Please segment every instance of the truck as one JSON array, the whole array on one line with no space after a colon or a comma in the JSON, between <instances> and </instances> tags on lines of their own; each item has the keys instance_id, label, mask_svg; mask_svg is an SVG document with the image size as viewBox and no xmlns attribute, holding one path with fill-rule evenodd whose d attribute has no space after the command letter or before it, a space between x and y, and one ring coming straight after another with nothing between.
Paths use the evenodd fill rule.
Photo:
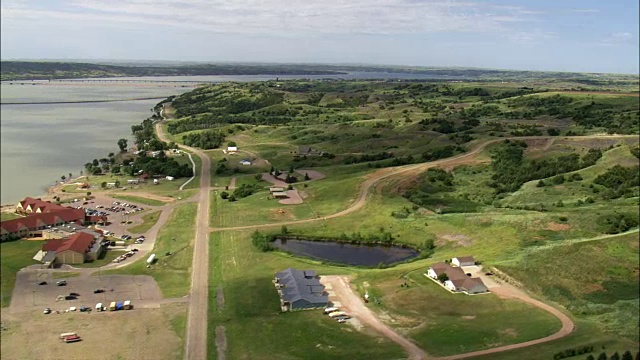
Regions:
<instances>
[{"instance_id":1,"label":"truck","mask_svg":"<svg viewBox=\"0 0 640 360\"><path fill-rule=\"evenodd\" d=\"M110 311L116 311L116 302L111 302L109 308Z\"/></svg>"},{"instance_id":2,"label":"truck","mask_svg":"<svg viewBox=\"0 0 640 360\"><path fill-rule=\"evenodd\" d=\"M103 304L101 303L97 303L95 307L96 311L100 312L100 310L101 312L103 308Z\"/></svg>"},{"instance_id":3,"label":"truck","mask_svg":"<svg viewBox=\"0 0 640 360\"><path fill-rule=\"evenodd\" d=\"M116 310L123 310L124 308L124 306L122 302L117 302L116 305Z\"/></svg>"},{"instance_id":4,"label":"truck","mask_svg":"<svg viewBox=\"0 0 640 360\"><path fill-rule=\"evenodd\" d=\"M81 341L82 340L79 336L75 335L73 335L71 336L66 337L62 340L66 343L69 343Z\"/></svg>"},{"instance_id":5,"label":"truck","mask_svg":"<svg viewBox=\"0 0 640 360\"><path fill-rule=\"evenodd\" d=\"M133 308L132 307L130 300L126 300L123 305L125 310L129 310Z\"/></svg>"},{"instance_id":6,"label":"truck","mask_svg":"<svg viewBox=\"0 0 640 360\"><path fill-rule=\"evenodd\" d=\"M75 332L69 332L67 333L61 333L60 335L60 339L63 339L70 336L77 336L77 333Z\"/></svg>"},{"instance_id":7,"label":"truck","mask_svg":"<svg viewBox=\"0 0 640 360\"><path fill-rule=\"evenodd\" d=\"M124 241L115 241L115 246L125 246L126 244L126 242Z\"/></svg>"},{"instance_id":8,"label":"truck","mask_svg":"<svg viewBox=\"0 0 640 360\"><path fill-rule=\"evenodd\" d=\"M148 258L146 262L147 262L148 266L149 265L153 264L154 260L155 262L156 256L155 254L151 254Z\"/></svg>"}]
</instances>

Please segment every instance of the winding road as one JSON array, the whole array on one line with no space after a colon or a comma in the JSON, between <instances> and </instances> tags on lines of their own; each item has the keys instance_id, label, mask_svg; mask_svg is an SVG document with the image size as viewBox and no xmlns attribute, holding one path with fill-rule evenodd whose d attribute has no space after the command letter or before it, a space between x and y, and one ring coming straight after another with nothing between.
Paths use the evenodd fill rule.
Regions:
<instances>
[{"instance_id":1,"label":"winding road","mask_svg":"<svg viewBox=\"0 0 640 360\"><path fill-rule=\"evenodd\" d=\"M369 176L363 183L355 200L347 209L324 217L266 224L221 228L209 228L210 196L210 157L202 151L188 146L180 145L181 148L199 156L202 161L200 184L197 200L199 208L196 224L193 257L191 290L185 342L185 359L205 359L207 355L207 328L209 252L208 243L208 235L210 231L228 231L271 227L306 223L340 217L353 213L363 208L372 189L386 179L393 177L418 173L433 167L451 167L471 162L488 146L505 139L494 139L479 143L469 152L449 158L430 162L382 169ZM516 349L551 341L566 336L573 331L574 325L570 318L556 308L534 299L522 291L510 286L496 289L496 295L515 298L549 312L561 321L562 327L559 331L547 337L517 344L441 358L446 360L461 359ZM377 319L368 323L375 329L401 345L407 352L411 359L427 359L428 355L409 340L403 337ZM166 142L170 141L164 133L161 123L156 123L156 132L159 139ZM533 139L549 139L549 137L521 137L520 140ZM611 136L593 136L599 138L620 137L612 134Z\"/></svg>"}]
</instances>

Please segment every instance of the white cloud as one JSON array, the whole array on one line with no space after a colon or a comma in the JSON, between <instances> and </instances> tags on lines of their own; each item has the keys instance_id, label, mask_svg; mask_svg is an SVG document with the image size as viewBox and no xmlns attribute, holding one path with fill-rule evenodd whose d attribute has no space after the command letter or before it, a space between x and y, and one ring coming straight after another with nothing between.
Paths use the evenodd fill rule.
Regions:
<instances>
[{"instance_id":1,"label":"white cloud","mask_svg":"<svg viewBox=\"0 0 640 360\"><path fill-rule=\"evenodd\" d=\"M334 34L396 34L454 32L483 32L504 30L510 24L532 20L532 15L540 13L520 6L495 6L484 4L454 1L386 0L357 0L353 1L335 0L296 1L274 0L113 0L109 1L91 0L68 0L58 7L39 8L16 0L11 3L2 2L2 20L18 21L28 19L47 21L56 19L105 23L116 26L120 23L132 23L140 26L157 25L184 28L195 28L206 31L220 33L293 35Z\"/></svg>"},{"instance_id":2,"label":"white cloud","mask_svg":"<svg viewBox=\"0 0 640 360\"><path fill-rule=\"evenodd\" d=\"M600 46L609 46L630 45L634 45L638 48L638 43L633 34L626 32L620 32L616 33L609 34L598 41L596 44Z\"/></svg>"},{"instance_id":3,"label":"white cloud","mask_svg":"<svg viewBox=\"0 0 640 360\"><path fill-rule=\"evenodd\" d=\"M559 36L554 32L544 31L537 29L532 30L524 32L522 31L509 33L504 36L508 39L514 42L521 43L537 43L539 42L557 38Z\"/></svg>"},{"instance_id":4,"label":"white cloud","mask_svg":"<svg viewBox=\"0 0 640 360\"><path fill-rule=\"evenodd\" d=\"M573 8L575 9L571 9L568 11L575 13L599 13L600 11L599 9L587 8L582 9L578 8Z\"/></svg>"}]
</instances>

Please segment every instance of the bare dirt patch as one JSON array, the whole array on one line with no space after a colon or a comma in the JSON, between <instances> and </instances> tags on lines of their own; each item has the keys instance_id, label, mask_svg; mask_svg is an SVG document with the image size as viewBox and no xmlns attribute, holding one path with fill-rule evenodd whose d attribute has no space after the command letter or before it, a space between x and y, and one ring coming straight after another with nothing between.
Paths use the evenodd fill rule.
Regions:
<instances>
[{"instance_id":1,"label":"bare dirt patch","mask_svg":"<svg viewBox=\"0 0 640 360\"><path fill-rule=\"evenodd\" d=\"M275 220L276 221L287 220L291 220L295 219L294 215L290 212L283 209L270 209L269 211L271 214L271 218Z\"/></svg>"},{"instance_id":2,"label":"bare dirt patch","mask_svg":"<svg viewBox=\"0 0 640 360\"><path fill-rule=\"evenodd\" d=\"M277 187L282 187L286 188L289 184L288 184L282 180L279 179L268 173L264 173L263 175L262 173L262 179L272 184Z\"/></svg>"},{"instance_id":3,"label":"bare dirt patch","mask_svg":"<svg viewBox=\"0 0 640 360\"><path fill-rule=\"evenodd\" d=\"M557 231L565 231L571 228L569 224L563 224L554 222L550 222L545 228L546 230Z\"/></svg>"},{"instance_id":4,"label":"bare dirt patch","mask_svg":"<svg viewBox=\"0 0 640 360\"><path fill-rule=\"evenodd\" d=\"M1 350L3 359L83 359L92 358L115 359L172 359L181 358L182 346L181 334L174 333L170 321L175 315L186 311L186 304L169 304L156 309L138 309L114 312L68 313L43 315L41 309L15 314L9 314L5 311L2 312L2 322L8 329L1 334ZM59 335L66 332L77 332L83 341L71 344L60 342Z\"/></svg>"},{"instance_id":5,"label":"bare dirt patch","mask_svg":"<svg viewBox=\"0 0 640 360\"><path fill-rule=\"evenodd\" d=\"M586 286L583 290L584 293L591 293L599 291L604 291L604 287L600 284L596 283L594 283Z\"/></svg>"},{"instance_id":6,"label":"bare dirt patch","mask_svg":"<svg viewBox=\"0 0 640 360\"><path fill-rule=\"evenodd\" d=\"M476 318L476 316L461 316L462 319L467 320L472 320Z\"/></svg>"},{"instance_id":7,"label":"bare dirt patch","mask_svg":"<svg viewBox=\"0 0 640 360\"><path fill-rule=\"evenodd\" d=\"M288 198L280 200L279 201L280 204L291 205L295 205L304 203L302 198L296 189L293 190L288 190L286 191Z\"/></svg>"},{"instance_id":8,"label":"bare dirt patch","mask_svg":"<svg viewBox=\"0 0 640 360\"><path fill-rule=\"evenodd\" d=\"M506 328L508 329L504 329L498 330L498 332L501 336L505 337L509 337L513 338L517 337L518 333L517 330L516 330L512 328Z\"/></svg>"},{"instance_id":9,"label":"bare dirt patch","mask_svg":"<svg viewBox=\"0 0 640 360\"><path fill-rule=\"evenodd\" d=\"M327 176L326 175L320 172L312 170L303 169L299 169L294 171L304 177L305 174L307 174L311 181L319 180L324 178Z\"/></svg>"},{"instance_id":10,"label":"bare dirt patch","mask_svg":"<svg viewBox=\"0 0 640 360\"><path fill-rule=\"evenodd\" d=\"M216 299L217 309L218 311L222 311L224 307L225 303L225 300L223 291L222 287L218 286L216 290Z\"/></svg>"},{"instance_id":11,"label":"bare dirt patch","mask_svg":"<svg viewBox=\"0 0 640 360\"><path fill-rule=\"evenodd\" d=\"M442 245L452 242L460 246L465 247L470 246L472 239L465 235L459 234L445 234L441 235L438 235L436 241L436 245Z\"/></svg>"},{"instance_id":12,"label":"bare dirt patch","mask_svg":"<svg viewBox=\"0 0 640 360\"><path fill-rule=\"evenodd\" d=\"M217 359L222 360L226 359L226 354L227 344L225 332L226 330L224 326L217 326L215 330L215 340L217 351Z\"/></svg>"}]
</instances>

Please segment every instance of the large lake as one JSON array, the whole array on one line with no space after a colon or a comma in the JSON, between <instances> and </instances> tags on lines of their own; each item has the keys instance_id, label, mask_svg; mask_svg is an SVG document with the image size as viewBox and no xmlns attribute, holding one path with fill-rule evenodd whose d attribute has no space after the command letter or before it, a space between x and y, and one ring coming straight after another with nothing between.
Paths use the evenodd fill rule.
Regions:
<instances>
[{"instance_id":1,"label":"large lake","mask_svg":"<svg viewBox=\"0 0 640 360\"><path fill-rule=\"evenodd\" d=\"M118 149L116 143L119 138L131 138L130 126L138 123L151 115L150 109L161 100L148 100L102 103L16 105L0 105L0 186L1 204L13 203L27 196L37 196L45 193L47 188L62 176L71 173L75 176L82 170L85 163L95 158L101 158ZM0 102L13 103L97 100L108 100L161 97L184 93L194 88L183 84L117 83L75 83L63 82L36 82L32 85L0 84ZM308 79L342 78L353 79L428 79L433 77L412 74L359 72L344 75L296 76L277 76L281 79L303 78ZM137 80L204 81L208 82L245 81L258 81L276 79L275 75L263 76L194 76L123 78Z\"/></svg>"}]
</instances>

